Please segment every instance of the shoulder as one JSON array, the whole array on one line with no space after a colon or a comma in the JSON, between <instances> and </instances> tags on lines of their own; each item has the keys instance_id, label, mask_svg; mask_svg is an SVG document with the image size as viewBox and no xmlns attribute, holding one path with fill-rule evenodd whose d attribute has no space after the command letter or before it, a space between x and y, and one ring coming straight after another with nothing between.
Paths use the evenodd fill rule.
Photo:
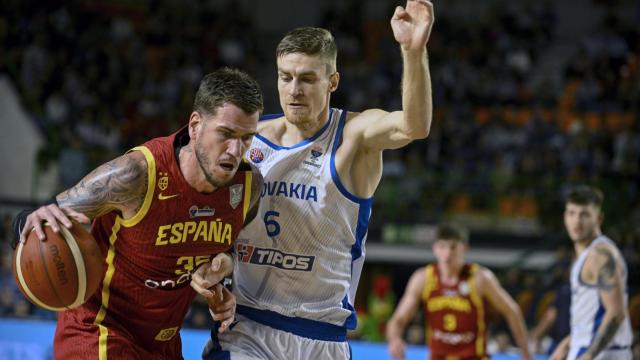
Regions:
<instances>
[{"instance_id":1,"label":"shoulder","mask_svg":"<svg viewBox=\"0 0 640 360\"><path fill-rule=\"evenodd\" d=\"M272 117L269 115L264 116L266 117L261 118L258 123L257 130L260 135L270 138L281 132L284 128L285 116L278 116Z\"/></svg>"},{"instance_id":2,"label":"shoulder","mask_svg":"<svg viewBox=\"0 0 640 360\"><path fill-rule=\"evenodd\" d=\"M498 280L493 272L489 269L481 265L477 264L472 264L471 266L473 275L476 281L478 288L481 292L487 286L494 287L499 284Z\"/></svg>"}]
</instances>

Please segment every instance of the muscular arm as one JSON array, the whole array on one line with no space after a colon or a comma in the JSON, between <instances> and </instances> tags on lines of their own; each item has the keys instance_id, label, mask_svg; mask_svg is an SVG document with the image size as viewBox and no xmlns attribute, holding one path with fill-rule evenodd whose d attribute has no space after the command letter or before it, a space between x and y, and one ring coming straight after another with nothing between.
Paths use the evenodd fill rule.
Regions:
<instances>
[{"instance_id":1,"label":"muscular arm","mask_svg":"<svg viewBox=\"0 0 640 360\"><path fill-rule=\"evenodd\" d=\"M56 233L60 230L58 223L70 228L72 224L70 218L82 223L88 223L90 219L113 210L120 211L125 219L133 217L143 204L147 189L148 177L146 159L142 153L134 151L102 165L86 176L76 185L58 195L55 202L50 202L32 211L24 211L19 214L14 221L14 231L21 241L25 241L30 231L34 230L40 240L45 240L45 234L42 227L44 222L48 223Z\"/></svg>"},{"instance_id":2,"label":"muscular arm","mask_svg":"<svg viewBox=\"0 0 640 360\"><path fill-rule=\"evenodd\" d=\"M87 175L76 185L58 195L57 200L60 208L69 208L84 214L90 218L94 218L114 210L120 211L125 219L133 216L142 207L147 190L148 182L147 163L143 154L138 151L132 151L100 166Z\"/></svg>"},{"instance_id":3,"label":"muscular arm","mask_svg":"<svg viewBox=\"0 0 640 360\"><path fill-rule=\"evenodd\" d=\"M587 352L593 359L604 349L608 346L625 317L625 311L622 278L619 260L608 245L602 244L598 244L586 259L580 276L584 282L597 287L599 296L605 311L602 321Z\"/></svg>"},{"instance_id":4,"label":"muscular arm","mask_svg":"<svg viewBox=\"0 0 640 360\"><path fill-rule=\"evenodd\" d=\"M404 344L402 337L404 331L414 315L418 307L425 282L425 269L421 268L414 272L409 281L399 304L386 326L386 338L389 343L389 351L394 359L404 358Z\"/></svg>"},{"instance_id":5,"label":"muscular arm","mask_svg":"<svg viewBox=\"0 0 640 360\"><path fill-rule=\"evenodd\" d=\"M499 283L494 274L488 268L481 268L478 273L478 289L481 296L487 298L494 307L506 320L517 345L520 348L523 359L531 359L527 342L527 332L523 316L519 307L513 299L504 289Z\"/></svg>"},{"instance_id":6,"label":"muscular arm","mask_svg":"<svg viewBox=\"0 0 640 360\"><path fill-rule=\"evenodd\" d=\"M380 151L387 149L394 149L402 147L416 139L424 138L428 135L432 118L432 106L431 83L426 46L434 20L433 6L430 2L423 0L409 0L405 8L398 7L391 20L391 24L396 40L400 44L403 62L402 99L402 111L393 112L389 113L378 109L367 110L354 118L349 127L362 134L362 145L368 149ZM344 131L348 134L349 128Z\"/></svg>"}]
</instances>

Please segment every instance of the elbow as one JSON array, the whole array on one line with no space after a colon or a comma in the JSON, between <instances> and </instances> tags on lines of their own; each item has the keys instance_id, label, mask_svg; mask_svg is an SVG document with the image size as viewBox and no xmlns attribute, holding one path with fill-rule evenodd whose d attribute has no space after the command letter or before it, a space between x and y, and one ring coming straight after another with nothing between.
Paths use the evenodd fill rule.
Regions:
<instances>
[{"instance_id":1,"label":"elbow","mask_svg":"<svg viewBox=\"0 0 640 360\"><path fill-rule=\"evenodd\" d=\"M406 133L406 136L412 141L418 140L425 139L427 138L431 130L427 127L423 127L425 128L413 129L412 129Z\"/></svg>"}]
</instances>

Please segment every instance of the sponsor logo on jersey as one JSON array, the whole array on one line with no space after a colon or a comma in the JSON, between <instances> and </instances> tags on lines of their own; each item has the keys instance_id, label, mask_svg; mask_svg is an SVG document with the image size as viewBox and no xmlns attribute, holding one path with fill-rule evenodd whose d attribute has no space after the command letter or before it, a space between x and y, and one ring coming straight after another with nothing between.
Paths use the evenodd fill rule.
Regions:
<instances>
[{"instance_id":1,"label":"sponsor logo on jersey","mask_svg":"<svg viewBox=\"0 0 640 360\"><path fill-rule=\"evenodd\" d=\"M155 340L160 341L167 341L171 339L177 334L179 327L170 327L172 328L161 329L155 337Z\"/></svg>"},{"instance_id":2,"label":"sponsor logo on jersey","mask_svg":"<svg viewBox=\"0 0 640 360\"><path fill-rule=\"evenodd\" d=\"M276 181L265 181L262 191L261 197L270 196L278 196L316 202L318 201L317 188L313 185L301 184Z\"/></svg>"},{"instance_id":3,"label":"sponsor logo on jersey","mask_svg":"<svg viewBox=\"0 0 640 360\"><path fill-rule=\"evenodd\" d=\"M209 206L205 206L201 208L195 205L194 205L189 208L189 214L190 218L200 217L204 217L213 216L215 213L215 209L211 209Z\"/></svg>"},{"instance_id":4,"label":"sponsor logo on jersey","mask_svg":"<svg viewBox=\"0 0 640 360\"><path fill-rule=\"evenodd\" d=\"M286 270L311 271L316 256L309 256L285 253L275 249L261 248L246 244L238 244L236 247L238 261L246 263L261 265L266 265Z\"/></svg>"},{"instance_id":5,"label":"sponsor logo on jersey","mask_svg":"<svg viewBox=\"0 0 640 360\"><path fill-rule=\"evenodd\" d=\"M311 149L308 157L303 163L307 165L313 166L318 168L321 167L320 162L320 157L323 153L321 148L317 146L316 146Z\"/></svg>"},{"instance_id":6,"label":"sponsor logo on jersey","mask_svg":"<svg viewBox=\"0 0 640 360\"><path fill-rule=\"evenodd\" d=\"M472 332L459 333L453 332L445 332L439 329L435 329L433 332L433 340L442 342L448 344L453 345L468 344L473 342L475 338L475 334Z\"/></svg>"},{"instance_id":7,"label":"sponsor logo on jersey","mask_svg":"<svg viewBox=\"0 0 640 360\"><path fill-rule=\"evenodd\" d=\"M234 184L229 187L229 191L230 197L229 203L232 208L235 209L242 200L243 193L243 189L244 185L242 184Z\"/></svg>"},{"instance_id":8,"label":"sponsor logo on jersey","mask_svg":"<svg viewBox=\"0 0 640 360\"><path fill-rule=\"evenodd\" d=\"M232 240L233 228L231 224L223 222L219 219L211 221L191 221L162 225L158 227L157 236L155 242L155 246L173 245L188 242L193 242L200 241L231 245Z\"/></svg>"},{"instance_id":9,"label":"sponsor logo on jersey","mask_svg":"<svg viewBox=\"0 0 640 360\"><path fill-rule=\"evenodd\" d=\"M260 149L256 148L252 148L249 152L249 157L251 161L255 163L259 163L263 161L264 159L264 155Z\"/></svg>"}]
</instances>

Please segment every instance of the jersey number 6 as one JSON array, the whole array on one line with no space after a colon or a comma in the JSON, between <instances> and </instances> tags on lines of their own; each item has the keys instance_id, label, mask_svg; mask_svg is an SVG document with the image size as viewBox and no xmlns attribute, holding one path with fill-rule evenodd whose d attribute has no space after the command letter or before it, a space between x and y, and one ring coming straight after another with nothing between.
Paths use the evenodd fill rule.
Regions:
<instances>
[{"instance_id":1,"label":"jersey number 6","mask_svg":"<svg viewBox=\"0 0 640 360\"><path fill-rule=\"evenodd\" d=\"M276 218L280 215L279 212L275 211L267 211L264 216L263 221L264 219L265 226L268 236L272 237L277 236L280 232L280 224L274 219Z\"/></svg>"}]
</instances>

